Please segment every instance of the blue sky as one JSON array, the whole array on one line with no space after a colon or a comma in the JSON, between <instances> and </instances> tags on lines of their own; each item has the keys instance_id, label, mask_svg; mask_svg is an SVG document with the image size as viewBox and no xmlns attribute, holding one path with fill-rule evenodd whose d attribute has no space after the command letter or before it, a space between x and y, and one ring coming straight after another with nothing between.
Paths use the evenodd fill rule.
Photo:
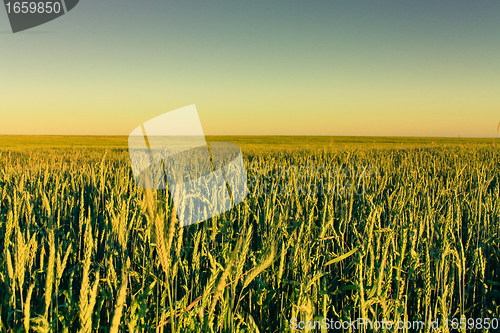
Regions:
<instances>
[{"instance_id":1,"label":"blue sky","mask_svg":"<svg viewBox=\"0 0 500 333\"><path fill-rule=\"evenodd\" d=\"M24 32L12 34L5 11L0 9L0 117L0 134L76 134L127 135L140 124L158 115L187 105L196 104L205 134L278 135L367 135L497 137L496 127L500 119L500 1L238 1L152 1L85 0L69 13L56 20Z\"/></svg>"}]
</instances>

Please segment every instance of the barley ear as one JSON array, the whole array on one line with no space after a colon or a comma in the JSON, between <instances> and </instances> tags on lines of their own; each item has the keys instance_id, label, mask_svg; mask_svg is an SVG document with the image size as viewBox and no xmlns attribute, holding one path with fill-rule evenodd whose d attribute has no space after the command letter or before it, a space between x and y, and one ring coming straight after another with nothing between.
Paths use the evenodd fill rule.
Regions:
<instances>
[{"instance_id":1,"label":"barley ear","mask_svg":"<svg viewBox=\"0 0 500 333\"><path fill-rule=\"evenodd\" d=\"M55 246L54 233L52 229L49 234L49 260L47 270L46 278L45 299L45 313L44 317L48 317L48 312L52 298L52 294L54 277L55 255L56 249L55 251Z\"/></svg>"},{"instance_id":2,"label":"barley ear","mask_svg":"<svg viewBox=\"0 0 500 333\"><path fill-rule=\"evenodd\" d=\"M117 333L118 331L122 314L123 305L125 304L127 293L127 288L128 272L130 265L130 260L128 257L126 267L123 268L122 279L122 283L118 293L117 301L116 301L114 313L111 327L109 333Z\"/></svg>"},{"instance_id":3,"label":"barley ear","mask_svg":"<svg viewBox=\"0 0 500 333\"><path fill-rule=\"evenodd\" d=\"M274 245L274 243L271 250L271 252L266 259L259 264L252 272L248 274L244 282L244 284L242 290L246 288L259 274L265 270L272 264L274 260L276 255L276 251Z\"/></svg>"},{"instance_id":4,"label":"barley ear","mask_svg":"<svg viewBox=\"0 0 500 333\"><path fill-rule=\"evenodd\" d=\"M30 324L30 305L32 293L35 285L33 284L31 284L27 295L25 304L24 309L24 327L26 332L29 332Z\"/></svg>"}]
</instances>

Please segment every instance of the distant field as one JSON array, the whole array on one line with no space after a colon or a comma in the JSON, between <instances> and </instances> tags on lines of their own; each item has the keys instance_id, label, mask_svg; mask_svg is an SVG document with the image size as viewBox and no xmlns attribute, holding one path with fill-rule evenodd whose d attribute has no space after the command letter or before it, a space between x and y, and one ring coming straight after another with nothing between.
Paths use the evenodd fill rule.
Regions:
<instances>
[{"instance_id":1,"label":"distant field","mask_svg":"<svg viewBox=\"0 0 500 333\"><path fill-rule=\"evenodd\" d=\"M498 139L470 138L436 138L414 137L339 137L317 136L206 136L207 141L227 141L236 143L244 149L248 147L264 145L268 148L315 149L363 148L402 147L421 147L469 145L492 145ZM66 148L70 147L113 148L127 148L128 136L4 136L0 136L0 148Z\"/></svg>"}]
</instances>

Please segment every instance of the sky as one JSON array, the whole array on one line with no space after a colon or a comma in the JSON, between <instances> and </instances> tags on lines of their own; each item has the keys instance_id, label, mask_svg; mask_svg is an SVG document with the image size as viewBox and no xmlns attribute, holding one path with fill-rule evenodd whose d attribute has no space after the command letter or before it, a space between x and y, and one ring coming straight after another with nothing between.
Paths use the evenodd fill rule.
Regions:
<instances>
[{"instance_id":1,"label":"sky","mask_svg":"<svg viewBox=\"0 0 500 333\"><path fill-rule=\"evenodd\" d=\"M496 0L404 0L349 0L308 1L282 0L197 1L131 0L82 0L72 11L53 21L26 31L12 34L5 9L0 7L0 134L115 135L126 135L148 120L169 111L195 103L205 135L310 135L500 137L497 127L500 120L500 1Z\"/></svg>"}]
</instances>

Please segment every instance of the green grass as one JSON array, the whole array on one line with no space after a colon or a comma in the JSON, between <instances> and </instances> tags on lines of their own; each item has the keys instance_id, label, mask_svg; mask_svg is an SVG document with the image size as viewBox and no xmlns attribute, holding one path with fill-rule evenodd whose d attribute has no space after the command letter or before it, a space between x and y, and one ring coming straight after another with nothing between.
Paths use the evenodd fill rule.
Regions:
<instances>
[{"instance_id":1,"label":"green grass","mask_svg":"<svg viewBox=\"0 0 500 333\"><path fill-rule=\"evenodd\" d=\"M241 145L247 166L250 195L237 207L208 221L183 228L179 228L167 191L146 191L134 185L125 137L37 137L1 137L0 162L0 332L40 331L73 332L150 332L154 331L205 332L290 332L288 320L354 319L363 317L373 320L421 320L453 318L499 318L500 276L500 154L491 139L276 137L209 137L208 141L230 141ZM280 170L308 165L325 167L336 172L330 175L298 173L279 174ZM336 190L328 194L313 195L306 189L323 182ZM346 170L350 167L375 166L377 171L364 177ZM259 189L270 189L279 185L288 189L288 195L259 194ZM353 188L364 187L364 195L353 195Z\"/></svg>"}]
</instances>

